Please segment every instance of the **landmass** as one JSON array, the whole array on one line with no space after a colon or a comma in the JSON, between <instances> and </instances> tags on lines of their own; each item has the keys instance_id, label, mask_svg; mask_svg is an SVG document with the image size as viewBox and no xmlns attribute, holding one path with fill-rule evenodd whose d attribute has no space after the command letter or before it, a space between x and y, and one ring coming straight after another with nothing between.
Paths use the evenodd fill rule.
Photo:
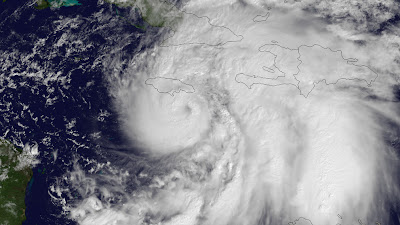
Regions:
<instances>
[{"instance_id":1,"label":"landmass","mask_svg":"<svg viewBox=\"0 0 400 225\"><path fill-rule=\"evenodd\" d=\"M290 225L313 225L311 221L305 218L301 217L298 218L298 219L292 222L287 223Z\"/></svg>"},{"instance_id":2,"label":"landmass","mask_svg":"<svg viewBox=\"0 0 400 225\"><path fill-rule=\"evenodd\" d=\"M164 40L161 46L164 47L184 45L200 45L217 46L221 46L226 44L230 42L240 42L243 38L243 36L235 34L232 30L224 26L218 26L211 23L211 19L206 16L198 16L192 13L184 12L183 17L184 22L180 24L179 28L172 28L171 35ZM193 26L196 26L196 32L192 32L189 36L186 31L192 29Z\"/></svg>"},{"instance_id":3,"label":"landmass","mask_svg":"<svg viewBox=\"0 0 400 225\"><path fill-rule=\"evenodd\" d=\"M146 26L144 25L140 25L132 22L128 19L123 16L119 13L118 9L115 9L117 16L126 21L133 26L137 28L142 30L146 30Z\"/></svg>"},{"instance_id":4,"label":"landmass","mask_svg":"<svg viewBox=\"0 0 400 225\"><path fill-rule=\"evenodd\" d=\"M156 89L159 93L166 93L172 95L170 96L174 96L174 93L178 93L182 91L188 93L194 93L195 91L194 87L192 85L184 83L178 79L169 78L161 77L156 77L154 78L150 78L145 81L145 84L149 85Z\"/></svg>"},{"instance_id":5,"label":"landmass","mask_svg":"<svg viewBox=\"0 0 400 225\"><path fill-rule=\"evenodd\" d=\"M245 84L249 89L255 84L259 84L272 86L287 85L292 85L298 88L300 95L307 97L317 85L321 83L327 85L337 84L340 81L359 81L369 86L376 80L378 74L367 66L360 64L355 64L359 61L354 58L344 58L341 50L335 50L315 44L310 46L302 45L295 49L282 46L273 41L273 44L266 44L260 47L259 51L274 55L274 64L275 70L271 68L260 65L262 69L270 73L277 72L280 74L273 79L255 75L248 75L244 73L237 74L235 78L237 82Z\"/></svg>"},{"instance_id":6,"label":"landmass","mask_svg":"<svg viewBox=\"0 0 400 225\"><path fill-rule=\"evenodd\" d=\"M300 59L302 62L299 67L300 72L294 76L299 82L299 87L303 95L307 95L314 89L315 85L321 82L325 83L325 85L335 84L341 80L354 80L363 81L368 87L378 76L376 73L368 67L364 65L359 65L355 64L356 61L352 58L348 60L344 58L340 50L335 51L328 48L323 47L319 45L307 46L304 45L299 47L298 51L301 56Z\"/></svg>"},{"instance_id":7,"label":"landmass","mask_svg":"<svg viewBox=\"0 0 400 225\"><path fill-rule=\"evenodd\" d=\"M219 46L231 42L241 41L243 37L234 33L233 31L226 27L222 26L218 26L211 23L211 19L206 16L199 16L195 14L183 11L167 1L157 0L129 0L125 1L119 0L108 0L106 1L119 7L132 7L138 10L143 20L149 25L153 27L164 27L169 29L169 34L162 42L161 46L165 47L194 44L201 45ZM194 23L197 31L188 36L186 32L179 32L183 30L191 29ZM133 23L130 23L138 28L143 29L143 25L139 27ZM117 12L118 16L125 18ZM185 27L186 24L189 27Z\"/></svg>"},{"instance_id":8,"label":"landmass","mask_svg":"<svg viewBox=\"0 0 400 225\"><path fill-rule=\"evenodd\" d=\"M50 7L57 8L64 7L68 7L78 5L82 5L76 0L37 0L35 8L38 9L44 9Z\"/></svg>"},{"instance_id":9,"label":"landmass","mask_svg":"<svg viewBox=\"0 0 400 225\"><path fill-rule=\"evenodd\" d=\"M264 15L258 15L253 18L253 21L256 22L263 22L267 21L268 17L269 19L270 14L269 12Z\"/></svg>"},{"instance_id":10,"label":"landmass","mask_svg":"<svg viewBox=\"0 0 400 225\"><path fill-rule=\"evenodd\" d=\"M0 224L21 224L26 219L25 212L25 192L29 181L31 180L33 173L29 163L24 159L25 155L22 149L17 148L8 141L0 139Z\"/></svg>"},{"instance_id":11,"label":"landmass","mask_svg":"<svg viewBox=\"0 0 400 225\"><path fill-rule=\"evenodd\" d=\"M274 69L273 69L269 67L263 66L262 69L268 72L273 73L275 72Z\"/></svg>"},{"instance_id":12,"label":"landmass","mask_svg":"<svg viewBox=\"0 0 400 225\"><path fill-rule=\"evenodd\" d=\"M253 86L258 84L270 86L290 85L295 85L293 86L297 87L296 85L291 83L291 80L283 76L280 76L276 78L267 78L254 75L249 75L242 73L238 74L237 74L235 78L236 82L241 83L247 86L250 90Z\"/></svg>"}]
</instances>

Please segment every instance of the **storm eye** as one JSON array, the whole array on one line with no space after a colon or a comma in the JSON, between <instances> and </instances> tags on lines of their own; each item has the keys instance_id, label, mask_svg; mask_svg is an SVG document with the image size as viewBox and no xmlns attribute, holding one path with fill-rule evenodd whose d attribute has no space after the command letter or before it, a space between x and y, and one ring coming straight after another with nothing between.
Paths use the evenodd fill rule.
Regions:
<instances>
[{"instance_id":1,"label":"storm eye","mask_svg":"<svg viewBox=\"0 0 400 225\"><path fill-rule=\"evenodd\" d=\"M192 108L188 103L186 106L185 104L184 111L185 117L189 117L192 113L193 109Z\"/></svg>"}]
</instances>

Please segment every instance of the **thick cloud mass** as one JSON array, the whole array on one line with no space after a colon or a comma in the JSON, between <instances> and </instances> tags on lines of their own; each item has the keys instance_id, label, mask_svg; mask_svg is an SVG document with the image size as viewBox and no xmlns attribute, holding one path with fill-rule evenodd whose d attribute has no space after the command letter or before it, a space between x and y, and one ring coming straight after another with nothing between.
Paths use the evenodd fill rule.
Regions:
<instances>
[{"instance_id":1,"label":"thick cloud mass","mask_svg":"<svg viewBox=\"0 0 400 225\"><path fill-rule=\"evenodd\" d=\"M396 145L399 132L398 100L392 90L397 84L398 50L389 47L399 43L396 30L387 28L386 34L376 35L382 23L396 17L398 6L396 2L355 3L350 1L263 2L206 1L195 0L184 3L183 10L204 19L181 20L174 36L167 40L174 45L157 45L133 57L123 76L110 76L110 94L114 96L126 134L145 156L139 159L131 153L132 167L120 168L116 165L102 165L111 172L101 175L87 175L79 167L65 178L86 199L65 205L72 218L83 224L185 224L243 225L266 224L329 224L368 224L398 221L398 216L390 218L392 203L399 200L398 180L399 154ZM198 31L202 41L188 43L185 37L195 38ZM253 21L256 17L270 13L265 21ZM161 82L146 83L146 79L166 78ZM117 68L120 61L116 60L106 66ZM52 193L62 193L55 186ZM231 40L232 36L244 38Z\"/></svg>"}]
</instances>

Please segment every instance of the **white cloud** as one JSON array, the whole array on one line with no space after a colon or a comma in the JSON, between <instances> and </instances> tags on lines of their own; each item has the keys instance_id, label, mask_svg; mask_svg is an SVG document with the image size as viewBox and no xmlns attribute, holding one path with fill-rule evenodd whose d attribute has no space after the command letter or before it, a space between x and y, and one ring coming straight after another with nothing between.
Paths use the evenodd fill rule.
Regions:
<instances>
[{"instance_id":1,"label":"white cloud","mask_svg":"<svg viewBox=\"0 0 400 225\"><path fill-rule=\"evenodd\" d=\"M216 4L207 4L201 0L186 3L184 10L208 17L215 25L228 27L233 32L244 37L242 41L229 43L217 47L195 44L167 47L155 47L135 56L123 77L113 77L111 93L116 99L115 106L119 111L126 134L159 164L147 164L152 170L137 175L91 176L88 188L80 192L86 200L71 206L72 216L82 224L180 224L284 224L302 217L309 219L315 224L357 223L359 219L372 223L378 220L383 224L389 218L383 204L377 199L387 200L383 192L398 200L399 192L393 186L395 171L385 164L391 157L390 148L382 137L386 129L378 119L384 117L399 121L392 104L368 100L365 93L389 100L393 99L390 89L394 81L389 72L397 71L394 60L399 53L389 49L390 45L398 42L396 38L388 34L379 37L368 32L365 11L374 16L374 26L392 17L393 11L380 15L377 4L371 2L372 8L352 2L297 2L277 3L249 2L245 4L229 1L220 1ZM345 81L332 85L317 85L307 99L299 94L296 84L275 86L255 85L250 89L235 80L236 75L243 73L266 77L272 75L261 67L274 65L274 58L268 53L259 51L259 46L274 43L296 50L300 45L318 44L336 50L342 50L345 58L356 58L359 64L371 66L381 77L369 87L363 82ZM178 92L173 96L161 94L144 83L147 78L160 76L173 78L194 86L195 93ZM197 31L193 20L182 20L180 35L172 37L174 43L184 43L185 32L192 37ZM352 25L361 24L357 32L352 32L347 20L332 24L320 17L337 17L358 18ZM321 74L313 73L322 77L331 75L329 60L320 60ZM127 193L125 178L130 176L137 181L138 189ZM257 15L264 15L269 10L270 16L264 23L254 23L253 18ZM78 187L87 180L82 172L77 179L68 181ZM119 204L111 204L110 199L116 198L121 191L126 200ZM91 179L111 183L117 181L118 187L95 183ZM316 8L316 12L300 10L304 6ZM203 38L220 34L211 32L201 34ZM361 46L353 41L361 39L366 42ZM93 197L97 190L104 197ZM118 61L113 61L112 67L118 68ZM146 185L142 186L141 179L148 179ZM338 222L337 213L344 218ZM396 5L385 2L387 7ZM289 59L283 52L283 59ZM265 5L273 7L270 11Z\"/></svg>"}]
</instances>

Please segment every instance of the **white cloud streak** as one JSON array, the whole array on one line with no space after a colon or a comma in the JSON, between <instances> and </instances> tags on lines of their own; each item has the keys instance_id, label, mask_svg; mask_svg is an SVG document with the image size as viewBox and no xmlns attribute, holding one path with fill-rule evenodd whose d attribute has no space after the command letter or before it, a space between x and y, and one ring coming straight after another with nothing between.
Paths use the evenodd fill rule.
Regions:
<instances>
[{"instance_id":1,"label":"white cloud streak","mask_svg":"<svg viewBox=\"0 0 400 225\"><path fill-rule=\"evenodd\" d=\"M100 175L90 175L90 189L84 189L85 174L77 169L80 179L66 178L70 183L74 183L85 200L68 206L71 216L81 224L249 224L286 224L300 217L307 218L315 224L350 224L362 221L368 225L377 221L383 224L389 220L386 205L388 198L399 199L396 176L398 157L383 136L390 134L396 136L395 130L381 120L399 122L391 86L395 85L397 69L394 61L399 52L389 49L390 44L398 43L397 38L387 34L378 37L367 32L367 22L349 2L275 3L218 1L215 5L205 1L189 1L185 6L185 11L208 17L214 25L228 27L233 32L244 37L242 41L227 43L217 47L197 44L168 47L155 47L135 56L123 77L113 81L111 92L116 98L115 106L119 109L126 133L155 163L147 165L152 169L138 174L102 175L101 181L107 181L108 185L95 183ZM272 74L261 67L273 65L274 58L271 54L259 51L259 47L272 41L293 49L304 44L315 44L343 51L345 58L358 58L357 63L368 66L379 73L380 77L370 88L360 81L341 81L334 85L318 84L308 97L301 96L295 84L275 86L255 85L250 89L234 79L236 75L242 73L268 78ZM179 92L172 95L160 93L145 84L146 78L163 77L177 79L194 87L195 93ZM356 35L365 41L365 45L355 44L351 29L343 35L350 26L329 23L320 17L350 15L360 19L353 24L362 23ZM169 39L175 43L185 43L181 38L196 33L196 24L183 20L178 35ZM373 6L371 13L376 16L376 24L393 16L394 10L380 16ZM130 192L126 192L128 176L136 180L138 188ZM118 192L126 199L120 204L107 204ZM270 16L265 22L255 23L252 19L258 15L265 15L269 10ZM218 40L225 38L212 30L205 36ZM314 14L301 10L297 6L315 8ZM329 62L321 60L321 67L329 68ZM367 96L374 96L385 101L372 100ZM329 76L330 72L325 69L321 76ZM352 6L345 13L343 5ZM384 7L392 7L395 3L386 3ZM115 176L121 179L117 183ZM109 184L116 183L118 187Z\"/></svg>"}]
</instances>

